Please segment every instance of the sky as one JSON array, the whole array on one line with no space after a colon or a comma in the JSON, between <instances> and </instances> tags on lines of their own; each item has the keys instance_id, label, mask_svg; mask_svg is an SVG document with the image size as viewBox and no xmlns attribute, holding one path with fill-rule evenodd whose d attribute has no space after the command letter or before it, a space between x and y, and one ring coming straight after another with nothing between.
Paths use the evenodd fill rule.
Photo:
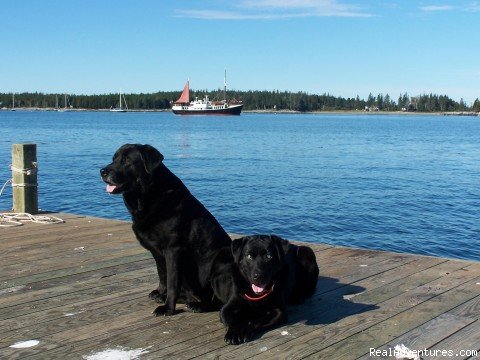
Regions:
<instances>
[{"instance_id":1,"label":"sky","mask_svg":"<svg viewBox=\"0 0 480 360\"><path fill-rule=\"evenodd\" d=\"M369 94L388 94L394 99L406 92L411 96L431 93L449 96L455 100L464 99L469 105L480 96L480 1L464 0L217 0L186 1L152 0L22 0L14 1L0 0L0 36L1 40L0 73L0 92L33 92L81 94L132 93L181 90L189 78L191 88L214 90L223 87L224 69L227 69L228 88L234 90L260 90L303 91L312 94L330 94L335 96L367 98Z\"/></svg>"}]
</instances>

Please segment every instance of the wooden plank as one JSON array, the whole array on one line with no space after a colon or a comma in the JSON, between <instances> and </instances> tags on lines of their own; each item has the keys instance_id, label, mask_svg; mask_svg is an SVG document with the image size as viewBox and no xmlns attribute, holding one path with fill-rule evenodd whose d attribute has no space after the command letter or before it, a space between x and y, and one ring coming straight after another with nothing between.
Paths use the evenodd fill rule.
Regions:
<instances>
[{"instance_id":1,"label":"wooden plank","mask_svg":"<svg viewBox=\"0 0 480 360\"><path fill-rule=\"evenodd\" d=\"M403 333L407 332L468 300L478 296L479 290L471 287L478 281L478 277L448 291L444 292L440 284L434 285L435 291L433 288L423 289L435 293L440 290L442 292L428 299L431 301L423 301L418 304L416 299L410 299L406 301L413 301L413 305L406 309L378 323L372 324L366 329L365 326L359 326L348 329L353 334L319 351L311 348L307 350L309 354L312 358L327 358L334 355L344 359L354 359L369 351L369 347L376 347L388 342ZM297 353L291 358L299 358ZM305 353L300 357L308 358Z\"/></svg>"},{"instance_id":2,"label":"wooden plank","mask_svg":"<svg viewBox=\"0 0 480 360\"><path fill-rule=\"evenodd\" d=\"M57 334L62 340L65 336L65 342L60 346L47 352L38 352L37 356L31 357L42 359L42 356L53 358L63 358L73 353L78 359L92 350L92 348L99 349L105 349L120 346L128 343L130 348L149 347L149 351L153 351L158 348L164 347L184 341L185 337L184 333L193 326L197 328L197 333L202 332L209 332L212 325L216 327L218 324L218 313L200 314L196 314L188 312L176 314L174 318L165 318L143 317L135 322L129 323L129 327L117 326L125 321L132 321L127 315L119 321L110 319L99 326L85 328L80 333L80 337L71 338L72 334L68 333ZM141 310L137 316L146 315ZM48 339L49 342L53 342L53 339ZM59 340L56 336L54 340Z\"/></svg>"},{"instance_id":3,"label":"wooden plank","mask_svg":"<svg viewBox=\"0 0 480 360\"><path fill-rule=\"evenodd\" d=\"M364 360L372 359L376 352L381 356L375 356L375 360L396 359L394 347L404 345L411 350L420 353L425 349L429 348L438 342L450 336L456 332L465 328L477 320L470 318L465 318L452 315L448 314L442 314L422 325L417 327L398 337L389 341L389 343L377 348L371 347L368 354L358 358Z\"/></svg>"},{"instance_id":4,"label":"wooden plank","mask_svg":"<svg viewBox=\"0 0 480 360\"><path fill-rule=\"evenodd\" d=\"M413 257L406 255L396 255L379 253L378 256L372 256L371 252L366 252L356 249L343 249L335 247L316 253L316 258L319 268L321 277L341 278L345 279L347 275L358 278L358 275L368 276L373 273L384 264L390 268L405 262L414 261ZM391 264L386 264L387 261Z\"/></svg>"},{"instance_id":5,"label":"wooden plank","mask_svg":"<svg viewBox=\"0 0 480 360\"><path fill-rule=\"evenodd\" d=\"M87 298L95 298L95 297L110 293L115 290L122 290L127 282L119 282L117 283L109 283L96 286L81 288L77 290L64 291L56 295L50 296L39 296L36 300L23 302L18 304L13 304L0 309L0 323L3 325L7 319L14 319L21 316L27 315L36 316L34 315L40 311L56 308L61 305L70 304L85 300ZM155 288L158 283L154 275L148 277L136 278L131 281L132 291L136 290L133 284L138 284L139 286L144 283L148 288L145 294L146 299L148 292Z\"/></svg>"},{"instance_id":6,"label":"wooden plank","mask_svg":"<svg viewBox=\"0 0 480 360\"><path fill-rule=\"evenodd\" d=\"M102 261L98 261L88 265L79 267L77 266L73 266L57 270L48 271L43 273L30 275L13 279L9 279L8 281L3 281L0 284L0 289L4 289L28 284L32 282L36 282L56 278L64 277L87 272L117 265L140 261L148 260L151 258L151 254L143 253L124 257Z\"/></svg>"},{"instance_id":7,"label":"wooden plank","mask_svg":"<svg viewBox=\"0 0 480 360\"><path fill-rule=\"evenodd\" d=\"M1 263L3 273L3 268L12 264L17 264L37 262L41 262L51 258L61 259L64 254L81 253L85 255L96 250L111 249L112 253L119 249L135 245L142 248L131 232L125 230L124 228L116 226L112 227L107 226L96 229L98 231L84 230L77 231L68 241L59 237L48 243L44 244L26 245L20 244L15 248L8 249L3 252L6 257Z\"/></svg>"},{"instance_id":8,"label":"wooden plank","mask_svg":"<svg viewBox=\"0 0 480 360\"><path fill-rule=\"evenodd\" d=\"M123 306L113 310L114 316L104 316L102 321L98 321L93 314L91 318L96 320L88 323L79 321L75 327L52 334L42 338L46 347L39 347L28 351L28 355L38 354L38 358L65 358L73 353L80 354L85 354L94 346L98 348L110 343L112 339L118 344L128 344L132 346L140 342L144 343L148 337L150 345L158 346L165 339L175 336L183 336L183 331L195 324L202 328L206 326L202 321L207 317L211 323L218 323L218 313L196 314L188 312L178 313L174 318L154 317L149 312L145 312L145 308L151 309L154 302L149 301L142 297L135 306L137 311L131 311L125 312Z\"/></svg>"},{"instance_id":9,"label":"wooden plank","mask_svg":"<svg viewBox=\"0 0 480 360\"><path fill-rule=\"evenodd\" d=\"M10 269L17 267L28 266L33 266L33 263L40 265L50 262L52 258L59 259L63 257L70 257L79 261L81 257L104 257L108 254L112 254L129 249L137 248L139 252L148 250L143 249L136 240L126 237L123 231L115 229L115 230L97 234L87 235L76 244L64 243L54 247L48 252L43 249L39 250L31 247L23 252L17 252L12 254L7 261L2 261L0 273L4 274Z\"/></svg>"},{"instance_id":10,"label":"wooden plank","mask_svg":"<svg viewBox=\"0 0 480 360\"><path fill-rule=\"evenodd\" d=\"M26 311L11 311L8 315L12 314L13 316L0 320L0 331L2 335L12 330L18 330L24 328L29 328L45 322L55 322L66 314L71 313L77 313L86 309L91 310L109 305L113 305L118 302L128 301L130 299L142 298L146 299L148 294L152 288L150 281L155 279L156 275L149 274L142 277L140 281L137 278L129 279L105 286L105 284L100 284L95 288L96 292L95 297L83 290L87 290L91 292L94 288L87 288L69 292L64 292L58 295L64 297L59 301L54 304L48 302L48 297L29 302L29 307L25 307ZM35 310L29 313L30 308ZM132 286L132 284L138 284L138 286ZM111 290L115 287L115 291Z\"/></svg>"},{"instance_id":11,"label":"wooden plank","mask_svg":"<svg viewBox=\"0 0 480 360\"><path fill-rule=\"evenodd\" d=\"M75 331L77 337L82 333L85 338L96 335L91 329L87 332L82 332L80 328L104 322L115 322L121 315L121 308L129 308L124 316L136 321L147 316L152 318L151 312L155 307L155 303L149 300L147 296L151 285L145 280L141 281L137 280L138 288L133 291L132 281L120 283L115 286L105 286L101 288L95 288L88 291L77 292L73 301L69 298L64 304L63 299L50 299L57 307L41 311L53 317L39 321L38 310L34 315L37 320L27 326L23 325L19 327L17 322L11 329L1 332L0 339L0 347L7 346L21 339L36 337L44 339L63 333L68 334ZM108 303L101 299L108 297ZM65 306L69 303L75 304L75 306ZM94 296L95 302L89 301ZM103 307L98 305L103 303ZM129 289L125 290L127 285Z\"/></svg>"},{"instance_id":12,"label":"wooden plank","mask_svg":"<svg viewBox=\"0 0 480 360\"><path fill-rule=\"evenodd\" d=\"M12 293L18 294L27 293L38 290L51 288L61 285L66 285L92 281L124 272L133 271L137 269L150 268L155 269L155 264L152 258L147 256L145 260L134 262L127 262L122 264L112 265L106 262L104 267L100 266L85 272L80 272L64 276L53 277L45 279L36 280L34 279L18 289L14 291L8 290L12 287L8 287L0 290L1 298L3 299L7 297Z\"/></svg>"},{"instance_id":13,"label":"wooden plank","mask_svg":"<svg viewBox=\"0 0 480 360\"><path fill-rule=\"evenodd\" d=\"M42 251L43 257L35 261L36 252L28 252L24 257L22 252L16 256L12 256L12 260L16 260L16 262L8 261L0 267L0 280L16 278L32 272L38 273L70 266L73 264L83 264L108 257L115 257L137 253L146 253L145 249L141 247L135 239L129 239L129 241L123 241L124 232L114 229L106 229L105 233L87 235L72 247L71 243L67 248L57 249L56 247L46 254Z\"/></svg>"},{"instance_id":14,"label":"wooden plank","mask_svg":"<svg viewBox=\"0 0 480 360\"><path fill-rule=\"evenodd\" d=\"M463 359L475 359L480 357L480 320L478 320L473 323L440 342L429 348L429 355L428 359L441 360L448 358ZM447 357L445 355L444 351L447 351ZM451 352L452 356L451 357L449 352Z\"/></svg>"},{"instance_id":15,"label":"wooden plank","mask_svg":"<svg viewBox=\"0 0 480 360\"><path fill-rule=\"evenodd\" d=\"M130 264L125 264L115 270L121 269L120 273L113 271L108 274L96 273L97 276L73 282L67 277L65 281L55 284L55 286L49 286L50 284L39 283L7 293L0 294L0 314L4 315L3 319L12 313L25 314L29 306L33 307L36 311L40 311L41 307L38 301L44 301L50 306L49 300L67 295L77 294L82 291L96 291L96 295L100 295L100 289L105 286L109 292L108 286L131 286L133 292L135 282L142 283L149 280L152 289L158 284L158 277L153 261ZM67 304L66 299L62 299L62 304ZM25 311L21 311L23 305ZM2 322L0 319L0 329Z\"/></svg>"},{"instance_id":16,"label":"wooden plank","mask_svg":"<svg viewBox=\"0 0 480 360\"><path fill-rule=\"evenodd\" d=\"M441 349L436 345L455 334L462 332L472 324L478 322L479 317L480 295L468 301L408 332L390 341L389 344L385 344L377 349L381 352L386 350L388 354L393 353L393 350L396 345L404 344L409 348L413 350L420 351L424 349L451 350L448 347ZM370 351L359 359L364 360L372 359ZM380 356L374 358L383 359L388 359L393 357L389 356ZM464 346L470 345L471 346L463 349L472 349L472 345L478 343L472 342ZM457 348L457 352L462 349Z\"/></svg>"},{"instance_id":17,"label":"wooden plank","mask_svg":"<svg viewBox=\"0 0 480 360\"><path fill-rule=\"evenodd\" d=\"M31 261L23 261L16 264L11 264L7 266L1 266L1 272L0 281L7 280L14 280L20 277L68 268L77 263L83 266L108 258L112 259L131 255L146 254L147 252L137 244L131 244L127 243L126 245L116 249L94 249L85 251L83 246L71 249L60 256L52 256L35 262ZM98 241L110 241L113 236L109 236L105 234L102 236L95 236Z\"/></svg>"}]
</instances>

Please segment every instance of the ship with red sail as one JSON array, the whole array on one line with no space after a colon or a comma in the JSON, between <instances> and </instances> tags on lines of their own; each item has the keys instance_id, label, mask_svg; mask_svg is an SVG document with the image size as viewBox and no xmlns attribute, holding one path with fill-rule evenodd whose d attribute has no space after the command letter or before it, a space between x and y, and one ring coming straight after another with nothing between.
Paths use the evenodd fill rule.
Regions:
<instances>
[{"instance_id":1,"label":"ship with red sail","mask_svg":"<svg viewBox=\"0 0 480 360\"><path fill-rule=\"evenodd\" d=\"M226 96L226 74L225 72L224 87L224 100L218 101L211 101L207 94L202 100L197 97L192 101L190 101L190 97L189 80L185 85L183 90L178 100L173 103L172 108L172 113L179 115L240 115L244 104L240 101L235 101L233 100L227 101Z\"/></svg>"}]
</instances>

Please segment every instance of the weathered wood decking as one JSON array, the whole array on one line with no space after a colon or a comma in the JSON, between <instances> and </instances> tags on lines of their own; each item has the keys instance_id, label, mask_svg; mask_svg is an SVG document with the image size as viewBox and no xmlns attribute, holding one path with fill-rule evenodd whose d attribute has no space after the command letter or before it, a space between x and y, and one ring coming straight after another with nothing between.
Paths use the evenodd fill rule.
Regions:
<instances>
[{"instance_id":1,"label":"weathered wood decking","mask_svg":"<svg viewBox=\"0 0 480 360\"><path fill-rule=\"evenodd\" d=\"M63 214L54 214L66 220L65 224L51 225L27 224L21 227L0 229L0 359L80 359L110 349L144 349L141 359L230 358L264 358L379 359L368 355L370 348L384 349L402 343L411 349L428 349L451 350L456 354L463 350L480 350L480 263L319 245L312 245L316 252L321 274L315 296L304 305L290 308L288 325L268 332L256 341L240 346L227 346L223 341L225 331L216 313L197 314L182 312L172 317L155 317L150 313L157 305L146 297L157 284L156 270L150 255L135 240L130 223ZM38 339L39 345L22 349L11 348L12 343ZM432 356L427 359L446 359L452 357ZM454 359L465 359L469 356L459 356Z\"/></svg>"}]
</instances>

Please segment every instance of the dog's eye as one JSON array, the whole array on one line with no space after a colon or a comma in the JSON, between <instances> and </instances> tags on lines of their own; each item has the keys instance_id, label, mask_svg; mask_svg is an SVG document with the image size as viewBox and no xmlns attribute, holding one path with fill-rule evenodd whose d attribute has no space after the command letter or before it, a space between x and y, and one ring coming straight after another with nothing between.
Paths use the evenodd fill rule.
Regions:
<instances>
[{"instance_id":1,"label":"dog's eye","mask_svg":"<svg viewBox=\"0 0 480 360\"><path fill-rule=\"evenodd\" d=\"M253 260L253 256L251 254L247 254L246 256L247 260Z\"/></svg>"},{"instance_id":2,"label":"dog's eye","mask_svg":"<svg viewBox=\"0 0 480 360\"><path fill-rule=\"evenodd\" d=\"M129 165L131 162L130 158L124 154L123 156L122 154L121 161L124 165Z\"/></svg>"},{"instance_id":3,"label":"dog's eye","mask_svg":"<svg viewBox=\"0 0 480 360\"><path fill-rule=\"evenodd\" d=\"M271 260L272 259L272 255L270 253L266 253L265 257L267 258L265 259Z\"/></svg>"}]
</instances>

